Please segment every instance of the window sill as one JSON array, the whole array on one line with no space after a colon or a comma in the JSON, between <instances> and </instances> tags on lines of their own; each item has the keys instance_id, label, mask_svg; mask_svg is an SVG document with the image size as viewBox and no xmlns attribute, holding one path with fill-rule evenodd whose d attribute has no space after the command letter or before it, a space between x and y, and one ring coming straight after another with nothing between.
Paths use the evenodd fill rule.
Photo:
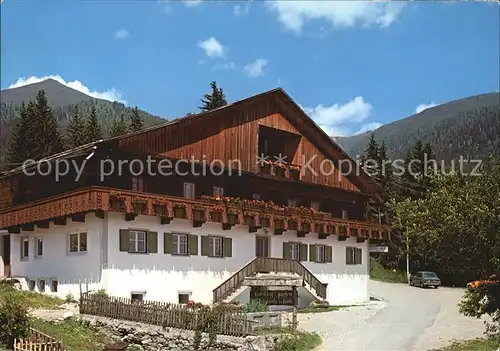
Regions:
<instances>
[{"instance_id":1,"label":"window sill","mask_svg":"<svg viewBox=\"0 0 500 351\"><path fill-rule=\"evenodd\" d=\"M22 262L26 262L29 261L29 257L24 257L20 258L21 263Z\"/></svg>"},{"instance_id":2,"label":"window sill","mask_svg":"<svg viewBox=\"0 0 500 351\"><path fill-rule=\"evenodd\" d=\"M190 254L178 253L171 253L171 256L186 257L190 256Z\"/></svg>"},{"instance_id":3,"label":"window sill","mask_svg":"<svg viewBox=\"0 0 500 351\"><path fill-rule=\"evenodd\" d=\"M223 259L227 257L221 256L214 256L208 255L205 257L214 258ZM229 256L228 258L230 258Z\"/></svg>"},{"instance_id":4,"label":"window sill","mask_svg":"<svg viewBox=\"0 0 500 351\"><path fill-rule=\"evenodd\" d=\"M68 252L68 255L73 256L73 255L76 256L86 255L87 253L87 251L77 251L75 252Z\"/></svg>"},{"instance_id":5,"label":"window sill","mask_svg":"<svg viewBox=\"0 0 500 351\"><path fill-rule=\"evenodd\" d=\"M153 253L145 252L139 252L127 251L129 252L124 252L126 253L136 255L148 255Z\"/></svg>"}]
</instances>

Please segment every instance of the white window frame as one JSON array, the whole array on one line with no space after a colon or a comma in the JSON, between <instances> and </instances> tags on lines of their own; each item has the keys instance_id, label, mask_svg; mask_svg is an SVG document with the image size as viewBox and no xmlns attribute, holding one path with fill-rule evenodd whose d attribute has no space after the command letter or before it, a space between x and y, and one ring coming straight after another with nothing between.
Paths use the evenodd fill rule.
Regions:
<instances>
[{"instance_id":1,"label":"white window frame","mask_svg":"<svg viewBox=\"0 0 500 351\"><path fill-rule=\"evenodd\" d=\"M260 200L261 198L261 194L259 193L253 193L252 199L253 198L255 200Z\"/></svg>"},{"instance_id":2,"label":"white window frame","mask_svg":"<svg viewBox=\"0 0 500 351\"><path fill-rule=\"evenodd\" d=\"M342 214L342 219L347 220L348 218L348 211L346 209L342 209L342 213L341 216Z\"/></svg>"},{"instance_id":3,"label":"white window frame","mask_svg":"<svg viewBox=\"0 0 500 351\"><path fill-rule=\"evenodd\" d=\"M175 255L187 256L188 254L188 234L178 233L172 233L172 254Z\"/></svg>"},{"instance_id":4,"label":"white window frame","mask_svg":"<svg viewBox=\"0 0 500 351\"><path fill-rule=\"evenodd\" d=\"M195 197L195 185L194 183L184 182L183 191L183 195L185 198L194 199Z\"/></svg>"},{"instance_id":5,"label":"white window frame","mask_svg":"<svg viewBox=\"0 0 500 351\"><path fill-rule=\"evenodd\" d=\"M130 294L130 299L132 303L142 304L146 299L145 300L146 295L146 291L131 291ZM142 300L133 300L132 295L140 295L142 296Z\"/></svg>"},{"instance_id":6,"label":"white window frame","mask_svg":"<svg viewBox=\"0 0 500 351\"><path fill-rule=\"evenodd\" d=\"M140 192L144 192L144 181L142 177L132 177L132 181L131 179L132 184L131 187L132 187L132 191Z\"/></svg>"},{"instance_id":7,"label":"white window frame","mask_svg":"<svg viewBox=\"0 0 500 351\"><path fill-rule=\"evenodd\" d=\"M43 257L44 251L44 245L43 238L39 237L36 237L34 240L35 243L34 248L34 254L35 258L39 258ZM41 253L39 253L39 244L41 244Z\"/></svg>"},{"instance_id":8,"label":"white window frame","mask_svg":"<svg viewBox=\"0 0 500 351\"><path fill-rule=\"evenodd\" d=\"M301 244L299 243L290 243L290 258L293 260L300 260L300 248Z\"/></svg>"},{"instance_id":9,"label":"white window frame","mask_svg":"<svg viewBox=\"0 0 500 351\"><path fill-rule=\"evenodd\" d=\"M224 189L223 187L213 186L213 196L221 198L225 197L224 196Z\"/></svg>"},{"instance_id":10,"label":"white window frame","mask_svg":"<svg viewBox=\"0 0 500 351\"><path fill-rule=\"evenodd\" d=\"M319 263L325 263L326 261L326 246L322 245L316 245L316 262Z\"/></svg>"},{"instance_id":11,"label":"white window frame","mask_svg":"<svg viewBox=\"0 0 500 351\"><path fill-rule=\"evenodd\" d=\"M147 253L147 231L143 230L129 230L129 253ZM144 246L142 251L140 246L143 242Z\"/></svg>"},{"instance_id":12,"label":"white window frame","mask_svg":"<svg viewBox=\"0 0 500 351\"><path fill-rule=\"evenodd\" d=\"M209 257L222 257L224 256L223 245L223 237L217 236L209 236L208 239Z\"/></svg>"},{"instance_id":13,"label":"white window frame","mask_svg":"<svg viewBox=\"0 0 500 351\"><path fill-rule=\"evenodd\" d=\"M76 232L73 232L68 235L68 253L71 254L83 254L87 253L88 249L88 232L86 231L80 231ZM75 235L76 235L77 241L77 250L75 251L71 251L71 237ZM85 234L85 249L83 250L81 246L82 246L82 234Z\"/></svg>"},{"instance_id":14,"label":"white window frame","mask_svg":"<svg viewBox=\"0 0 500 351\"><path fill-rule=\"evenodd\" d=\"M190 301L192 296L192 292L184 291L178 291L177 296L178 294L178 303L182 305L185 305L181 303L180 303L179 299L180 295L188 295L188 301Z\"/></svg>"},{"instance_id":15,"label":"white window frame","mask_svg":"<svg viewBox=\"0 0 500 351\"><path fill-rule=\"evenodd\" d=\"M288 206L292 206L293 207L297 206L297 199L295 198L289 198L288 201Z\"/></svg>"},{"instance_id":16,"label":"white window frame","mask_svg":"<svg viewBox=\"0 0 500 351\"><path fill-rule=\"evenodd\" d=\"M21 250L21 261L25 261L29 260L29 237L22 237L20 238ZM27 247L25 247L25 243L27 243Z\"/></svg>"}]
</instances>

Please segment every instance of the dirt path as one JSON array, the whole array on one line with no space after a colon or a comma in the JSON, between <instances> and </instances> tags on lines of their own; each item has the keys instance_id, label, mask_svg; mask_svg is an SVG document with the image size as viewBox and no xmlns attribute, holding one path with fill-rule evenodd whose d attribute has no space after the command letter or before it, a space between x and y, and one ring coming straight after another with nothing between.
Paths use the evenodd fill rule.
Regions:
<instances>
[{"instance_id":1,"label":"dirt path","mask_svg":"<svg viewBox=\"0 0 500 351\"><path fill-rule=\"evenodd\" d=\"M459 314L457 305L463 293L462 289L443 288L435 289L422 289L399 284L389 284L370 281L370 291L373 296L383 299L383 302L375 303L361 307L352 307L344 310L315 314L299 314L299 327L305 330L318 332L323 337L323 344L318 350L329 351L338 350L349 351L367 350L374 351L383 350L416 351L428 350L445 346L451 343L453 339L470 339L482 336L485 329L483 321L463 316Z\"/></svg>"}]
</instances>

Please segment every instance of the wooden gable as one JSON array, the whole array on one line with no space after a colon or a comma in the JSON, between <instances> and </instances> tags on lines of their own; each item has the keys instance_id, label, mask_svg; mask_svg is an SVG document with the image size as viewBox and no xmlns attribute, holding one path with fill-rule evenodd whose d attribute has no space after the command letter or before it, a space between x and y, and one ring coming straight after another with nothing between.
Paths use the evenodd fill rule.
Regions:
<instances>
[{"instance_id":1,"label":"wooden gable","mask_svg":"<svg viewBox=\"0 0 500 351\"><path fill-rule=\"evenodd\" d=\"M183 118L168 124L118 139L119 146L134 152L176 158L210 162L218 160L226 166L239 167L244 171L257 173L259 170L258 157L258 135L260 126L265 126L296 134L300 137L300 143L291 163L301 164L303 157L306 161L315 156L310 165L319 174L315 176L312 172L306 172L302 180L308 183L330 186L352 191L371 192L367 185L371 180L368 176L355 174L347 176L339 175L338 169L332 169L332 162L324 162L329 159L336 165L339 160L348 159L347 155L300 109L282 89L276 89L215 110ZM321 175L320 166L323 162L326 175Z\"/></svg>"}]
</instances>

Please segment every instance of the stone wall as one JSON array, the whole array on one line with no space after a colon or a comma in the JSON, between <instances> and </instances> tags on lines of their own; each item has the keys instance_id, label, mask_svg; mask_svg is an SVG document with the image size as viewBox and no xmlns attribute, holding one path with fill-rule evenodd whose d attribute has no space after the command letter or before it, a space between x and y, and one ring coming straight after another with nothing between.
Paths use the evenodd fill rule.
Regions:
<instances>
[{"instance_id":1,"label":"stone wall","mask_svg":"<svg viewBox=\"0 0 500 351\"><path fill-rule=\"evenodd\" d=\"M157 326L139 323L93 316L81 315L82 319L90 323L99 327L108 334L116 341L120 340L129 344L125 351L161 351L165 350L190 351L194 351L194 340L195 332L191 331L171 328L164 328ZM218 335L215 344L208 347L208 335L203 333L200 350L227 351L259 351L272 350L275 342L275 336L258 336L236 337L222 335Z\"/></svg>"}]
</instances>

